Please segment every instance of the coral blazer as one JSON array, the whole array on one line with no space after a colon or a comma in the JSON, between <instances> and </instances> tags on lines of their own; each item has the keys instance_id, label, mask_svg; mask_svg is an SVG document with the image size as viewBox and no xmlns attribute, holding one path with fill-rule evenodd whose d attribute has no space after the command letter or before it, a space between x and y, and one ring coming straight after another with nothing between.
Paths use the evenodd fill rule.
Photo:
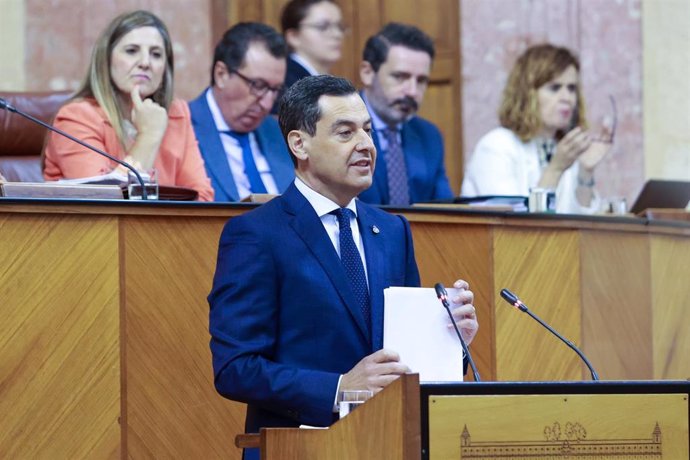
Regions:
<instances>
[{"instance_id":1,"label":"coral blazer","mask_svg":"<svg viewBox=\"0 0 690 460\"><path fill-rule=\"evenodd\" d=\"M154 163L157 170L159 184L191 188L199 192L199 201L213 201L214 193L207 175L192 127L189 110L185 101L175 99L169 108L167 129ZM95 100L90 99L67 103L58 112L54 121L54 126L93 146L102 150L119 159L125 159L126 153L104 112ZM107 174L119 165L56 133L50 133L45 150L44 168L43 173L46 180L70 179Z\"/></svg>"}]
</instances>

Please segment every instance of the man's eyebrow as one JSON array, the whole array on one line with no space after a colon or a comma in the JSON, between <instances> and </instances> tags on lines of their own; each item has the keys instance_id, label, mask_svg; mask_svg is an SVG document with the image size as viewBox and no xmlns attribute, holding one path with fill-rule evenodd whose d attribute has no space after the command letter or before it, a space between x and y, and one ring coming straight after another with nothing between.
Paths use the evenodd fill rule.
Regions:
<instances>
[{"instance_id":1,"label":"man's eyebrow","mask_svg":"<svg viewBox=\"0 0 690 460\"><path fill-rule=\"evenodd\" d=\"M338 119L331 124L331 130L333 131L337 130L340 126L349 126L347 127L357 126L357 121L352 119ZM367 118L362 124L364 126L369 125L373 122L371 118Z\"/></svg>"},{"instance_id":2,"label":"man's eyebrow","mask_svg":"<svg viewBox=\"0 0 690 460\"><path fill-rule=\"evenodd\" d=\"M353 120L349 119L336 119L331 125L331 130L334 131L341 127L342 126L353 126L356 124Z\"/></svg>"}]
</instances>

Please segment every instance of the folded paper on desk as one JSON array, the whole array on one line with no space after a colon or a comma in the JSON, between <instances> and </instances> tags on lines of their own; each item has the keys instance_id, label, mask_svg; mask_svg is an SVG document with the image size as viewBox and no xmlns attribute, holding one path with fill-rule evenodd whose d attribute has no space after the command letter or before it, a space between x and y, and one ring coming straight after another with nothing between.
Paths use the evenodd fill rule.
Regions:
<instances>
[{"instance_id":1,"label":"folded paper on desk","mask_svg":"<svg viewBox=\"0 0 690 460\"><path fill-rule=\"evenodd\" d=\"M451 321L445 309L437 298L434 288L391 287L384 290L385 307L384 320L384 347L398 352L402 363L408 366L412 371L419 374L421 382L455 382L463 380L463 351L454 329L450 327ZM457 289L448 289L448 296L450 300L457 295Z\"/></svg>"},{"instance_id":2,"label":"folded paper on desk","mask_svg":"<svg viewBox=\"0 0 690 460\"><path fill-rule=\"evenodd\" d=\"M505 207L515 212L528 212L527 201L527 197L521 196L479 196L470 198L464 197L458 197L453 201L457 204L464 204L473 207L482 208Z\"/></svg>"},{"instance_id":3,"label":"folded paper on desk","mask_svg":"<svg viewBox=\"0 0 690 460\"><path fill-rule=\"evenodd\" d=\"M55 182L36 183L24 182L6 182L0 184L0 196L11 198L61 198L84 199L123 199L122 189L117 185L66 184Z\"/></svg>"},{"instance_id":4,"label":"folded paper on desk","mask_svg":"<svg viewBox=\"0 0 690 460\"><path fill-rule=\"evenodd\" d=\"M110 173L102 175L72 179L61 179L56 182L60 184L67 184L71 185L80 184L105 185L112 185L127 186L128 182L128 177L113 170Z\"/></svg>"},{"instance_id":5,"label":"folded paper on desk","mask_svg":"<svg viewBox=\"0 0 690 460\"><path fill-rule=\"evenodd\" d=\"M509 212L528 212L527 201L527 197L521 196L478 196L476 197L456 197L451 199L437 200L426 202L414 203L414 207L433 207L457 209L473 209L486 211Z\"/></svg>"}]
</instances>

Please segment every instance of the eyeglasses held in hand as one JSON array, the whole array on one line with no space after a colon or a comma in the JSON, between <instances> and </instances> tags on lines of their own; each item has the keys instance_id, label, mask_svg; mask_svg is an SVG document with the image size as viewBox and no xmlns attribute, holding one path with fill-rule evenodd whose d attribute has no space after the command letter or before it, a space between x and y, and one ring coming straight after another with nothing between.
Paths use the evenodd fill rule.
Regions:
<instances>
[{"instance_id":1,"label":"eyeglasses held in hand","mask_svg":"<svg viewBox=\"0 0 690 460\"><path fill-rule=\"evenodd\" d=\"M614 142L617 124L617 107L615 99L612 95L609 95L609 99L611 104L611 113L612 117L611 119L611 123L608 135L600 136L594 139L595 142L610 143Z\"/></svg>"},{"instance_id":2,"label":"eyeglasses held in hand","mask_svg":"<svg viewBox=\"0 0 690 460\"><path fill-rule=\"evenodd\" d=\"M348 32L349 28L344 24L340 22L335 22L323 21L325 22L311 23L301 23L300 26L314 29L321 33L325 33L329 31L338 31L344 34Z\"/></svg>"},{"instance_id":3,"label":"eyeglasses held in hand","mask_svg":"<svg viewBox=\"0 0 690 460\"><path fill-rule=\"evenodd\" d=\"M258 98L263 97L267 92L271 91L277 95L281 93L284 89L284 85L270 86L265 80L261 79L252 79L242 74L238 71L233 69L234 70L229 70L230 73L238 76L248 85L250 93Z\"/></svg>"}]
</instances>

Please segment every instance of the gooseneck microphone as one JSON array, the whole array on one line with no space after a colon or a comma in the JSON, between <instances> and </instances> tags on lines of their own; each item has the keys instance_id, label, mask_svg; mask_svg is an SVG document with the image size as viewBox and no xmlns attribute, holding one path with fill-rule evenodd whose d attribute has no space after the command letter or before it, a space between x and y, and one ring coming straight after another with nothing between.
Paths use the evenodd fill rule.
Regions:
<instances>
[{"instance_id":1,"label":"gooseneck microphone","mask_svg":"<svg viewBox=\"0 0 690 460\"><path fill-rule=\"evenodd\" d=\"M16 108L10 104L4 99L0 97L0 109L4 109L12 113L15 113L23 117L75 142L85 147L90 150L95 152L123 166L133 172L142 188L142 199L147 201L147 193L145 184L140 174L132 165L90 145L61 130L50 125Z\"/></svg>"},{"instance_id":2,"label":"gooseneck microphone","mask_svg":"<svg viewBox=\"0 0 690 460\"><path fill-rule=\"evenodd\" d=\"M541 319L530 311L528 308L517 296L507 289L502 289L500 293L501 297L507 302L521 311L527 314L554 335L562 341L569 347L576 352L588 368L594 381L598 381L599 379L598 375L589 361L585 356L573 343L566 339Z\"/></svg>"},{"instance_id":3,"label":"gooseneck microphone","mask_svg":"<svg viewBox=\"0 0 690 460\"><path fill-rule=\"evenodd\" d=\"M467 346L457 326L456 321L451 312L449 303L447 299L447 292L442 283L436 283L434 287L438 298L447 312L449 316L461 345L464 353L472 370L475 383L476 382L480 382L481 379L471 355Z\"/></svg>"}]
</instances>

